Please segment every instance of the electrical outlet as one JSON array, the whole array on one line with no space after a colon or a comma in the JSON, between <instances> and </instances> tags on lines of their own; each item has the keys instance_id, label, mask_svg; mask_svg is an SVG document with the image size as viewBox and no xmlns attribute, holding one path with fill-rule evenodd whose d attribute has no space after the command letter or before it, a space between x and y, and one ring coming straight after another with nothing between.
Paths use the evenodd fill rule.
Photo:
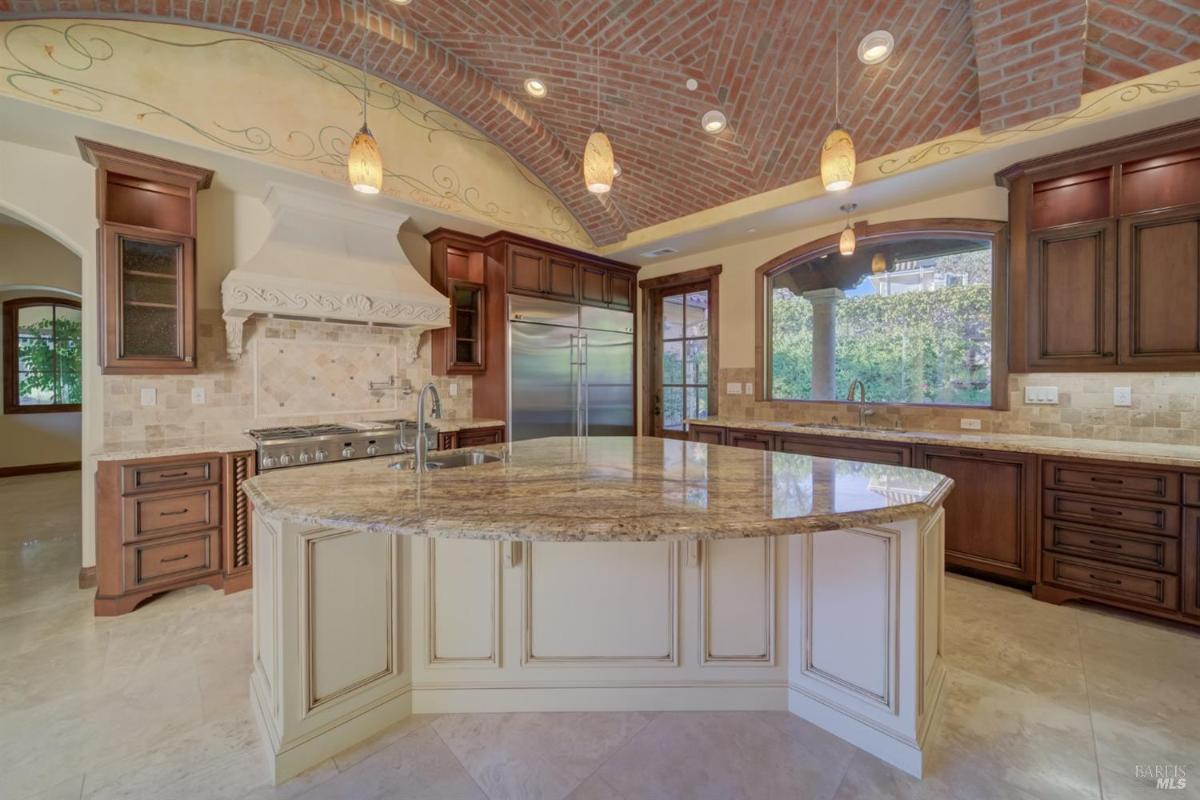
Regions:
<instances>
[{"instance_id":1,"label":"electrical outlet","mask_svg":"<svg viewBox=\"0 0 1200 800\"><path fill-rule=\"evenodd\" d=\"M1113 406L1126 407L1132 406L1132 402L1131 387L1113 387Z\"/></svg>"},{"instance_id":2,"label":"electrical outlet","mask_svg":"<svg viewBox=\"0 0 1200 800\"><path fill-rule=\"evenodd\" d=\"M1058 390L1056 386L1027 386L1025 389L1025 404L1058 404Z\"/></svg>"},{"instance_id":3,"label":"electrical outlet","mask_svg":"<svg viewBox=\"0 0 1200 800\"><path fill-rule=\"evenodd\" d=\"M194 387L191 391L191 399L193 404L206 404L206 390L202 387Z\"/></svg>"},{"instance_id":4,"label":"electrical outlet","mask_svg":"<svg viewBox=\"0 0 1200 800\"><path fill-rule=\"evenodd\" d=\"M156 405L156 388L142 388L140 391L140 401L142 406L152 406Z\"/></svg>"},{"instance_id":5,"label":"electrical outlet","mask_svg":"<svg viewBox=\"0 0 1200 800\"><path fill-rule=\"evenodd\" d=\"M754 395L754 387L752 382L745 382L744 385L744 394L749 395Z\"/></svg>"},{"instance_id":6,"label":"electrical outlet","mask_svg":"<svg viewBox=\"0 0 1200 800\"><path fill-rule=\"evenodd\" d=\"M742 387L740 382L731 382L727 384L727 394L732 395L742 395Z\"/></svg>"},{"instance_id":7,"label":"electrical outlet","mask_svg":"<svg viewBox=\"0 0 1200 800\"><path fill-rule=\"evenodd\" d=\"M457 382L451 382L449 385L449 395L452 397L458 397L458 386Z\"/></svg>"},{"instance_id":8,"label":"electrical outlet","mask_svg":"<svg viewBox=\"0 0 1200 800\"><path fill-rule=\"evenodd\" d=\"M981 420L976 418L962 418L960 421L960 428L967 430L981 430Z\"/></svg>"}]
</instances>

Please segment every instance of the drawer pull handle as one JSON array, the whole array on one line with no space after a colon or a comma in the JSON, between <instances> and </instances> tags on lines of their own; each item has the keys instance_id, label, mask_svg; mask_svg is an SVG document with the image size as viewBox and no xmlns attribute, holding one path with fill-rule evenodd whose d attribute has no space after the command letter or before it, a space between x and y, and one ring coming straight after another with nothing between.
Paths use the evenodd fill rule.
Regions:
<instances>
[{"instance_id":1,"label":"drawer pull handle","mask_svg":"<svg viewBox=\"0 0 1200 800\"><path fill-rule=\"evenodd\" d=\"M1124 480L1119 478L1111 478L1099 476L1091 476L1090 479L1092 482L1106 484L1119 485L1123 485Z\"/></svg>"},{"instance_id":2,"label":"drawer pull handle","mask_svg":"<svg viewBox=\"0 0 1200 800\"><path fill-rule=\"evenodd\" d=\"M986 457L984 453L979 451L965 450L959 450L958 453L960 456L971 457L977 457L981 458Z\"/></svg>"},{"instance_id":3,"label":"drawer pull handle","mask_svg":"<svg viewBox=\"0 0 1200 800\"><path fill-rule=\"evenodd\" d=\"M1124 511L1100 507L1090 507L1090 512L1101 515L1114 516L1123 516Z\"/></svg>"},{"instance_id":4,"label":"drawer pull handle","mask_svg":"<svg viewBox=\"0 0 1200 800\"><path fill-rule=\"evenodd\" d=\"M185 560L189 558L189 554L185 554L177 556L161 559L161 563L168 563L180 561Z\"/></svg>"},{"instance_id":5,"label":"drawer pull handle","mask_svg":"<svg viewBox=\"0 0 1200 800\"><path fill-rule=\"evenodd\" d=\"M1121 585L1122 581L1118 579L1112 579L1099 576L1089 573L1089 578L1101 583L1117 586L1117 585Z\"/></svg>"},{"instance_id":6,"label":"drawer pull handle","mask_svg":"<svg viewBox=\"0 0 1200 800\"><path fill-rule=\"evenodd\" d=\"M160 516L173 516L182 515L188 513L189 509L186 507L176 511L164 511L160 512Z\"/></svg>"},{"instance_id":7,"label":"drawer pull handle","mask_svg":"<svg viewBox=\"0 0 1200 800\"><path fill-rule=\"evenodd\" d=\"M182 472L166 473L160 473L160 478L172 478L187 477L190 473L187 471L180 471Z\"/></svg>"},{"instance_id":8,"label":"drawer pull handle","mask_svg":"<svg viewBox=\"0 0 1200 800\"><path fill-rule=\"evenodd\" d=\"M1119 543L1114 543L1101 540L1090 539L1088 544L1099 547L1117 550L1123 549L1123 545Z\"/></svg>"}]
</instances>

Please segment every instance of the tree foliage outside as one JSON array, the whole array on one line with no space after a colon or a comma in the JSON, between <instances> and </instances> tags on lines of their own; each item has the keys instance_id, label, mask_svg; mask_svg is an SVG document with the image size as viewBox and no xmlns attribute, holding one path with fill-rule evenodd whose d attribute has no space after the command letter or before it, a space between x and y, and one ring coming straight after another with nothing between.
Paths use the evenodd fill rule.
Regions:
<instances>
[{"instance_id":1,"label":"tree foliage outside","mask_svg":"<svg viewBox=\"0 0 1200 800\"><path fill-rule=\"evenodd\" d=\"M853 379L861 379L866 385L868 401L921 404L960 404L989 405L991 399L992 305L990 249L936 258L935 273L956 275L957 285L942 285L889 295L857 294L839 300L836 309L835 398L845 397ZM785 288L775 288L772 293L771 335L772 395L780 399L810 399L812 395L813 338L811 302Z\"/></svg>"},{"instance_id":2,"label":"tree foliage outside","mask_svg":"<svg viewBox=\"0 0 1200 800\"><path fill-rule=\"evenodd\" d=\"M81 403L81 322L53 312L58 306L33 306L21 309L38 317L32 321L21 320L18 333L18 384L21 405L76 404Z\"/></svg>"}]
</instances>

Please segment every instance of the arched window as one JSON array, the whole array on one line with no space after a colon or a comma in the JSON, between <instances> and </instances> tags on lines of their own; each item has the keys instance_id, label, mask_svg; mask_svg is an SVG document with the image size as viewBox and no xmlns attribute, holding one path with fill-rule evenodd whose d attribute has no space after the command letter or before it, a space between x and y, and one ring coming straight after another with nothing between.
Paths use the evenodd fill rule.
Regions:
<instances>
[{"instance_id":1,"label":"arched window","mask_svg":"<svg viewBox=\"0 0 1200 800\"><path fill-rule=\"evenodd\" d=\"M80 306L77 302L63 298L38 297L9 300L3 304L3 332L4 414L80 411L81 406L81 338Z\"/></svg>"},{"instance_id":2,"label":"arched window","mask_svg":"<svg viewBox=\"0 0 1200 800\"><path fill-rule=\"evenodd\" d=\"M762 399L781 401L838 401L847 399L852 383L862 381L868 403L1005 407L1006 400L1003 223L978 220L919 220L859 227L854 254L840 255L836 235L795 249L759 269L761 314L759 374Z\"/></svg>"}]
</instances>

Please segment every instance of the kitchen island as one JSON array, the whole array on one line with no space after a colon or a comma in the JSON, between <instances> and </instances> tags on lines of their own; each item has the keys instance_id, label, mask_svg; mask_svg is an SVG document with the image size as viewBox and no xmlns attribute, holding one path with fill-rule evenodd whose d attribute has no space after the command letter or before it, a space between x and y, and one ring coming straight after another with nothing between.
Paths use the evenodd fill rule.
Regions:
<instances>
[{"instance_id":1,"label":"kitchen island","mask_svg":"<svg viewBox=\"0 0 1200 800\"><path fill-rule=\"evenodd\" d=\"M254 650L251 692L278 782L418 712L785 708L918 777L922 772L924 742L937 708L944 672L941 656L943 526L941 504L953 483L922 470L650 438L563 438L478 447L480 464L417 474L381 459L279 471L253 478L244 485L254 507Z\"/></svg>"}]
</instances>

